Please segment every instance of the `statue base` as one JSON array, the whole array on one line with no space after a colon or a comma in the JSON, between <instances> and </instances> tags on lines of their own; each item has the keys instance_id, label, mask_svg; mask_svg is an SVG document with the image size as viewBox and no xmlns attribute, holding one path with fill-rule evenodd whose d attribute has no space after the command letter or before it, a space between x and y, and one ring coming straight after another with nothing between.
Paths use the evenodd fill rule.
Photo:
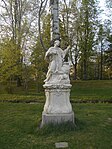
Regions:
<instances>
[{"instance_id":1,"label":"statue base","mask_svg":"<svg viewBox=\"0 0 112 149\"><path fill-rule=\"evenodd\" d=\"M54 124L54 125L59 124L69 122L73 124L74 124L74 112L68 113L62 113L58 114L54 113L55 114L51 113L53 114L48 114L44 112L42 114L42 120L41 127L45 126L43 125Z\"/></svg>"},{"instance_id":2,"label":"statue base","mask_svg":"<svg viewBox=\"0 0 112 149\"><path fill-rule=\"evenodd\" d=\"M74 112L72 111L72 107L70 101L70 92L71 84L45 84L44 86L45 90L46 100L44 107L44 109L42 115L42 119L41 128L43 125L50 124L58 124L68 122L74 123Z\"/></svg>"}]
</instances>

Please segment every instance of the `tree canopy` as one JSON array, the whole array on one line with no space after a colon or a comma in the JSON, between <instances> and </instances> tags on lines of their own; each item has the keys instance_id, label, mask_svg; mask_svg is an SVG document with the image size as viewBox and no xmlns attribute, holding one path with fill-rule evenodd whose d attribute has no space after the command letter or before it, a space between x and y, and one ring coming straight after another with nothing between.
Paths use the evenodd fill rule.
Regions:
<instances>
[{"instance_id":1,"label":"tree canopy","mask_svg":"<svg viewBox=\"0 0 112 149\"><path fill-rule=\"evenodd\" d=\"M48 9L52 1L44 0L1 0L0 7L0 15L1 17L0 24L0 82L12 80L19 81L22 86L25 82L27 87L28 80L34 79L39 83L44 80L47 69L47 64L44 60L44 56L45 52L51 45L51 19L52 17ZM74 0L66 1L68 0L59 1L59 29L61 40L61 46L63 50L67 45L71 45L71 49L69 54L69 58L71 66L71 79L85 79L83 80L91 79L112 79L112 70L111 65L112 61L111 56L111 49L112 39L111 41L112 33L112 19L106 19L102 21L101 17L99 17L102 12L98 4L97 0ZM110 18L112 13L111 2L107 0L105 4L105 8L107 8L110 13L106 15Z\"/></svg>"}]
</instances>

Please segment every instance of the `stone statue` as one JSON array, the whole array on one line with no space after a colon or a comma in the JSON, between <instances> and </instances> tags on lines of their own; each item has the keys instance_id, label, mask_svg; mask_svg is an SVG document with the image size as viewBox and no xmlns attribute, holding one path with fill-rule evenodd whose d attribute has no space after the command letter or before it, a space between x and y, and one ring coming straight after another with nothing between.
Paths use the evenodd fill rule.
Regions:
<instances>
[{"instance_id":1,"label":"stone statue","mask_svg":"<svg viewBox=\"0 0 112 149\"><path fill-rule=\"evenodd\" d=\"M63 51L60 47L60 41L58 40L57 39L54 43L54 47L50 47L46 53L45 55L45 59L49 62L48 73L47 71L46 79L43 81L46 83L53 81L52 75L54 74L60 76L60 80L59 77L57 79L59 80L57 81L62 80L62 78L67 78L67 75L66 74L70 75L69 74L69 66L67 62L65 64L64 59L70 48L70 46L66 47L68 48ZM56 77L55 80L56 82ZM62 75L63 73L63 77Z\"/></svg>"},{"instance_id":2,"label":"stone statue","mask_svg":"<svg viewBox=\"0 0 112 149\"><path fill-rule=\"evenodd\" d=\"M58 123L69 122L67 121L74 123L74 112L72 111L72 107L70 101L70 90L72 85L70 84L69 73L70 68L69 63L70 62L64 62L64 59L69 50L70 46L69 46L63 51L60 47L60 42L61 41L57 40L54 42L54 46L49 48L45 55L45 58L49 63L48 71L46 76L45 83L43 86L45 89L46 102L45 103L42 115L42 126L46 124L52 123L56 124Z\"/></svg>"}]
</instances>

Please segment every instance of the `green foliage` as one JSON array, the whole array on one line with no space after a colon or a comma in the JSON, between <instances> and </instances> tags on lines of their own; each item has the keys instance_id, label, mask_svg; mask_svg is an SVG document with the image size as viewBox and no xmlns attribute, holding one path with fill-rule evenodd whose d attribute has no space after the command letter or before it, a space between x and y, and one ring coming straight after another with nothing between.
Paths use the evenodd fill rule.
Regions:
<instances>
[{"instance_id":1,"label":"green foliage","mask_svg":"<svg viewBox=\"0 0 112 149\"><path fill-rule=\"evenodd\" d=\"M47 13L46 8L44 12L44 5L42 6L43 10L41 16L40 24L41 36L45 47L44 51L39 38L40 37L37 23L38 17L39 7L42 4L40 0L39 1L33 0L33 2L24 0L19 0L17 4L17 0L11 0L9 1L2 1L1 6L3 10L3 14L1 11L1 16L2 18L0 22L2 22L1 31L0 36L1 34L0 53L0 82L9 82L4 89L9 93L14 93L14 87L12 82L15 80L19 80L17 84L21 83L24 87L27 93L29 89L30 85L30 80L34 80L36 81L35 85L38 92L42 92L42 87L43 81L47 72L48 64L44 61L45 49L47 50L50 46L50 21L51 15ZM101 58L100 56L101 52L99 52L97 47L101 38L105 39L109 33L110 35L111 27L111 18L109 22L106 19L105 23L99 26L98 11L98 4L97 0L84 0L80 1L76 0L72 0L68 8L66 1L60 1L59 10L60 25L61 47L63 50L69 43L73 49L71 50L72 56L72 64L74 65L75 79L99 79L101 67L100 69ZM109 53L105 55L106 63L106 69L103 63L103 78L107 78L111 79L111 60L107 62L108 57L110 58L111 54ZM95 61L91 61L91 55L96 57ZM103 29L105 25L105 33L103 36ZM99 41L96 42L97 35L98 35ZM107 0L108 4L112 3ZM99 29L99 35L97 33Z\"/></svg>"},{"instance_id":2,"label":"green foliage","mask_svg":"<svg viewBox=\"0 0 112 149\"><path fill-rule=\"evenodd\" d=\"M60 6L61 8L62 6L60 21L61 19L60 26L61 30L60 31L63 38L62 41L62 45L70 44L72 48L70 54L71 52L71 60L73 65L74 73L74 79L76 79L79 77L82 79L93 79L93 73L92 75L90 74L91 70L90 71L91 65L90 57L94 54L94 47L96 43L96 31L98 27L98 7L98 2L94 0L84 0L80 1L76 0L72 0L70 4L70 8L66 8L66 5ZM94 70L94 68L93 67L92 74ZM80 69L77 68L80 67ZM63 41L64 38L64 43Z\"/></svg>"},{"instance_id":3,"label":"green foliage","mask_svg":"<svg viewBox=\"0 0 112 149\"><path fill-rule=\"evenodd\" d=\"M97 11L96 4L94 0L82 0L81 6L80 9L80 20L81 26L80 24L80 29L79 33L80 31L79 43L79 47L81 51L81 60L80 58L81 67L83 74L83 79L85 79L85 81L88 77L88 69L90 62L90 57L93 53L94 41L95 35L95 31L97 23Z\"/></svg>"},{"instance_id":4,"label":"green foliage","mask_svg":"<svg viewBox=\"0 0 112 149\"><path fill-rule=\"evenodd\" d=\"M32 74L32 78L36 81L37 85L37 90L40 91L42 85L45 78L45 77L47 70L47 65L45 59L44 61L45 51L44 52L42 48L39 47L41 47L39 43L37 43L35 48L34 49L32 53L31 60L31 64Z\"/></svg>"},{"instance_id":5,"label":"green foliage","mask_svg":"<svg viewBox=\"0 0 112 149\"><path fill-rule=\"evenodd\" d=\"M13 40L7 39L5 40L0 45L0 54L1 52L0 57L1 60L0 65L0 81L6 81L8 79L12 79L14 76L22 74L21 73L21 59L22 57L20 49L18 47Z\"/></svg>"},{"instance_id":6,"label":"green foliage","mask_svg":"<svg viewBox=\"0 0 112 149\"><path fill-rule=\"evenodd\" d=\"M47 64L45 60L44 59L46 50L45 52L44 49L42 47L39 39L37 39L36 45L33 47L32 52L33 50L31 57L31 61L32 77L35 81L36 79L37 85L37 91L39 92L42 87L41 87L45 78L45 77L47 70ZM42 38L46 48L49 48L50 46L50 15L44 16L43 14L42 22L43 20L42 24L43 22L43 27Z\"/></svg>"},{"instance_id":7,"label":"green foliage","mask_svg":"<svg viewBox=\"0 0 112 149\"><path fill-rule=\"evenodd\" d=\"M50 14L46 14L48 15L44 14L47 12L43 13L41 17L41 22L42 26L41 29L42 27L40 34L38 36L37 40L36 45L40 47L40 49L43 49L41 50L47 50L49 48L50 44L50 16L51 18ZM43 48L42 43L43 41L44 47L46 48L44 49ZM42 41L41 43L41 39Z\"/></svg>"}]
</instances>

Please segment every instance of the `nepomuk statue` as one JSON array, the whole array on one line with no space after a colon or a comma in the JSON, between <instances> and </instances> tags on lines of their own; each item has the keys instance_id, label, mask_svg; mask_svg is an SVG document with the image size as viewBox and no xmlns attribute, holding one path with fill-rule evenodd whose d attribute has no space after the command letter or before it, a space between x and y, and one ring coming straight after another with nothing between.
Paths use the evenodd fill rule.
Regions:
<instances>
[{"instance_id":1,"label":"nepomuk statue","mask_svg":"<svg viewBox=\"0 0 112 149\"><path fill-rule=\"evenodd\" d=\"M42 116L42 125L50 123L55 123L53 124L61 123L69 121L74 123L74 115L70 101L70 90L72 85L70 83L69 75L70 69L69 62L65 62L64 59L70 48L70 46L69 46L64 50L63 51L60 47L60 42L61 41L57 40L54 42L54 46L49 48L45 55L45 59L49 62L48 72L47 73L45 81L44 79L45 84L43 86L45 89L46 102L45 103Z\"/></svg>"},{"instance_id":2,"label":"nepomuk statue","mask_svg":"<svg viewBox=\"0 0 112 149\"><path fill-rule=\"evenodd\" d=\"M54 46L49 48L45 55L45 59L49 62L48 73L47 71L46 80L45 78L44 82L49 84L50 82L50 84L55 83L69 83L69 71L70 69L69 64L68 62L64 62L64 59L70 48L70 46L66 47L68 48L63 51L60 47L60 42L61 41L57 40L54 42Z\"/></svg>"}]
</instances>

